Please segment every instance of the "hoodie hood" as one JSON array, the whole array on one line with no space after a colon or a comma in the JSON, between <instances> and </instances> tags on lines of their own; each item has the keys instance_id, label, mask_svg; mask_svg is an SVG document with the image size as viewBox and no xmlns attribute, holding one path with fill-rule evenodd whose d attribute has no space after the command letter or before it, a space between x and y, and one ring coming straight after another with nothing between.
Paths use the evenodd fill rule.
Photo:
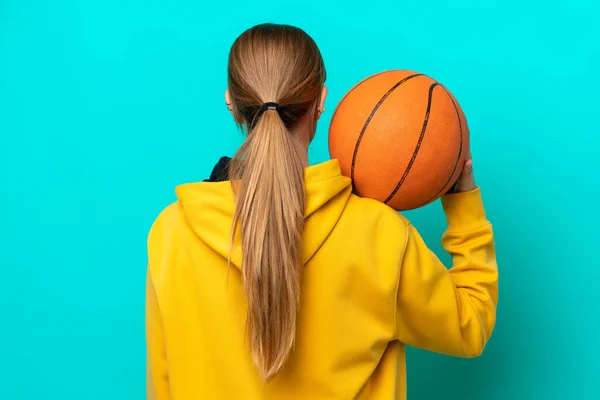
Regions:
<instances>
[{"instance_id":1,"label":"hoodie hood","mask_svg":"<svg viewBox=\"0 0 600 400\"><path fill-rule=\"evenodd\" d=\"M302 261L305 265L320 248L334 228L344 210L352 191L351 180L346 177L342 176L338 160L331 160L320 164L305 168L305 188L306 200L305 223L303 237L303 253ZM218 182L205 182L184 184L176 188L176 193L182 208L186 222L195 233L202 241L225 259L230 257L230 236L235 204L232 187L228 180ZM231 254L231 263L237 267L241 268L241 239L239 233L234 241L234 248Z\"/></svg>"}]
</instances>

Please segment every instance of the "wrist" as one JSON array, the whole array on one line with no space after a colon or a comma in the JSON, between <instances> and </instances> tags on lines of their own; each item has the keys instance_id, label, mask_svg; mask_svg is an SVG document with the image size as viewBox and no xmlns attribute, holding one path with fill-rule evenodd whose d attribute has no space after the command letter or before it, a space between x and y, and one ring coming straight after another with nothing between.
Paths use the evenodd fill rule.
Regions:
<instances>
[{"instance_id":1,"label":"wrist","mask_svg":"<svg viewBox=\"0 0 600 400\"><path fill-rule=\"evenodd\" d=\"M477 187L476 183L475 183L474 179L463 180L459 179L450 189L446 194L451 194L469 192L476 189Z\"/></svg>"},{"instance_id":2,"label":"wrist","mask_svg":"<svg viewBox=\"0 0 600 400\"><path fill-rule=\"evenodd\" d=\"M474 183L476 182L472 182L468 184L459 184L456 189L455 193L459 193L468 192L476 189L477 187L478 186Z\"/></svg>"}]
</instances>

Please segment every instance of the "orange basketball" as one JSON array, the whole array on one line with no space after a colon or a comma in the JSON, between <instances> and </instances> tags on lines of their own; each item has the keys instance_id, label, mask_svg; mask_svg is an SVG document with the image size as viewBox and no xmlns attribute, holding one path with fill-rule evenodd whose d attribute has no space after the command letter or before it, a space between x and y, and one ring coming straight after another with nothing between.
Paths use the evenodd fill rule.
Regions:
<instances>
[{"instance_id":1,"label":"orange basketball","mask_svg":"<svg viewBox=\"0 0 600 400\"><path fill-rule=\"evenodd\" d=\"M331 157L339 160L343 174L352 178L356 192L361 196L379 200L398 210L410 210L431 203L448 191L457 180L469 148L469 133L465 117L456 99L444 86L426 75L406 70L392 70L373 75L354 86L343 98L333 114L329 134L329 148Z\"/></svg>"}]
</instances>

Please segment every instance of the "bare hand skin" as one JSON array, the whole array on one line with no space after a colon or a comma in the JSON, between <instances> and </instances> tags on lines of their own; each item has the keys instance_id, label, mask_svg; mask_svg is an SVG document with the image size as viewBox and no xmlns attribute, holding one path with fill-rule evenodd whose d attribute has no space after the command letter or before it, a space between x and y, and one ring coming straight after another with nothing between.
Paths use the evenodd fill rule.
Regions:
<instances>
[{"instance_id":1,"label":"bare hand skin","mask_svg":"<svg viewBox=\"0 0 600 400\"><path fill-rule=\"evenodd\" d=\"M461 173L457 182L456 193L465 192L473 190L477 187L475 182L473 170L473 165L472 161L471 154L469 154L466 160Z\"/></svg>"}]
</instances>

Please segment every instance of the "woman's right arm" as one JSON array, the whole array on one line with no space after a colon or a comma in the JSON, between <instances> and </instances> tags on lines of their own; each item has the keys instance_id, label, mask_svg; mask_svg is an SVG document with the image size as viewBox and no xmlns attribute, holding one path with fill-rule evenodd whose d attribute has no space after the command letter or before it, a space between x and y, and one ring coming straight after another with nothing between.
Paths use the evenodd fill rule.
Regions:
<instances>
[{"instance_id":1,"label":"woman's right arm","mask_svg":"<svg viewBox=\"0 0 600 400\"><path fill-rule=\"evenodd\" d=\"M486 217L479 188L475 188L470 159L459 180L458 193L443 196L442 202L448 223L448 228L442 239L443 248L453 256L453 266L449 271L424 242L414 227L409 224L405 249L399 275L395 319L396 338L405 344L439 353L463 357L474 357L480 355L492 333L495 323L498 298L498 276L492 227Z\"/></svg>"}]
</instances>

